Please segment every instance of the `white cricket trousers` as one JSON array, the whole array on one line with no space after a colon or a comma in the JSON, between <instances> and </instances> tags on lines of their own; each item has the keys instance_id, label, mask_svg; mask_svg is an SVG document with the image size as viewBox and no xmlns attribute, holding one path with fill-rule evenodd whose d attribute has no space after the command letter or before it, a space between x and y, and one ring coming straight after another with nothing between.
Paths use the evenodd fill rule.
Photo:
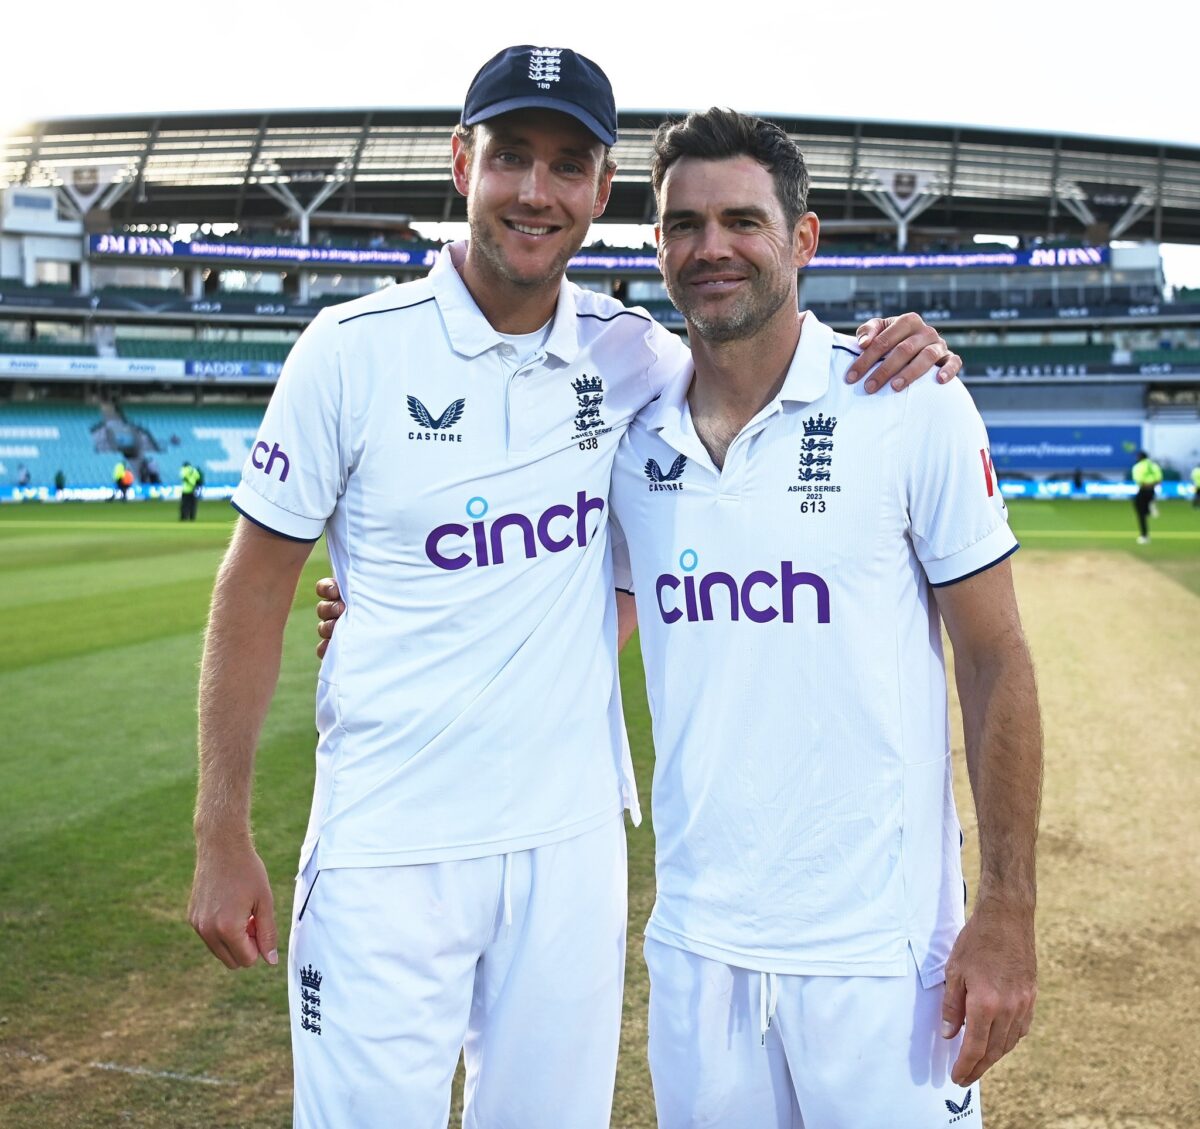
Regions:
<instances>
[{"instance_id":1,"label":"white cricket trousers","mask_svg":"<svg viewBox=\"0 0 1200 1129\"><path fill-rule=\"evenodd\" d=\"M412 866L331 869L300 876L288 960L297 1129L443 1129L448 1125L452 1080L461 1049L466 1059L463 1129L608 1129L619 1042L625 947L627 886L624 819L615 815L611 824L568 840L508 855Z\"/></svg>"},{"instance_id":2,"label":"white cricket trousers","mask_svg":"<svg viewBox=\"0 0 1200 1129\"><path fill-rule=\"evenodd\" d=\"M925 990L912 962L910 976L856 977L776 975L734 967L647 938L644 949L650 975L649 1060L660 1129L930 1129L979 1129L981 1122L979 1084L959 1088L948 1076L963 1035L947 1041L939 1036L943 985Z\"/></svg>"}]
</instances>

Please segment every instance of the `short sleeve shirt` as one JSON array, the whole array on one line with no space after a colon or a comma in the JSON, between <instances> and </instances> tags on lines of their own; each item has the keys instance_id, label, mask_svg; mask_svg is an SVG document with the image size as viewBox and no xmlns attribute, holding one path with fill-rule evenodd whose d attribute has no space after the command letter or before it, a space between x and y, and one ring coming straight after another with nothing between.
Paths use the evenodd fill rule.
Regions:
<instances>
[{"instance_id":1,"label":"short sleeve shirt","mask_svg":"<svg viewBox=\"0 0 1200 1129\"><path fill-rule=\"evenodd\" d=\"M615 619L607 525L611 464L625 426L662 385L662 371L675 365L681 344L643 313L563 281L550 333L533 355L522 360L482 316L446 250L427 278L321 311L289 356L233 500L242 515L284 537L311 540L326 535L333 569L347 605L320 671L317 696L317 778L304 859L315 849L319 866L395 865L504 853L570 837L602 823L626 804L635 805L615 670Z\"/></svg>"},{"instance_id":2,"label":"short sleeve shirt","mask_svg":"<svg viewBox=\"0 0 1200 1129\"><path fill-rule=\"evenodd\" d=\"M653 798L658 894L647 936L738 966L790 974L889 975L905 973L910 946L927 984L936 983L963 917L959 829L951 791L946 686L934 587L960 581L1006 557L1016 548L989 456L986 432L965 388L924 378L903 394L868 394L843 379L859 348L808 314L781 392L734 440L719 470L696 435L687 406L688 365L634 423L619 449L612 498L629 563L618 566L635 592L657 754Z\"/></svg>"}]
</instances>

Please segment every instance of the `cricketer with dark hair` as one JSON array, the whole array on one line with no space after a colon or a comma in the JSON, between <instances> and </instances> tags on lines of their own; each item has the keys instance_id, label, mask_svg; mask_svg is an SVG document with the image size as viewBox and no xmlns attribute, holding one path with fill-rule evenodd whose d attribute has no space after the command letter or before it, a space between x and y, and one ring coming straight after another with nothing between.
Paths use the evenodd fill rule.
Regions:
<instances>
[{"instance_id":1,"label":"cricketer with dark hair","mask_svg":"<svg viewBox=\"0 0 1200 1129\"><path fill-rule=\"evenodd\" d=\"M982 422L962 385L930 395L927 381L900 397L869 397L842 379L860 347L797 308L797 275L816 251L820 222L806 207L803 155L778 126L715 108L660 129L651 170L659 208L659 262L672 300L687 319L692 354L629 428L617 452L612 493L617 582L634 590L655 741L656 904L645 934L650 981L649 1051L660 1129L708 1126L729 1129L918 1129L941 1124L981 1125L977 1079L1029 1030L1036 991L1034 850L1040 789L1041 750L1036 691L1006 558L1017 548L991 466ZM954 647L970 777L979 822L981 877L973 912L964 925L959 828L953 804L941 621Z\"/></svg>"},{"instance_id":2,"label":"cricketer with dark hair","mask_svg":"<svg viewBox=\"0 0 1200 1129\"><path fill-rule=\"evenodd\" d=\"M686 348L646 314L568 283L563 271L609 200L617 119L610 84L595 63L570 50L523 45L502 51L475 74L451 148L453 184L466 197L470 241L443 249L429 276L322 312L292 350L258 440L280 458L250 460L233 501L245 514L218 578L201 679L201 761L192 921L215 955L232 968L277 955L269 885L249 832L253 748L278 668L280 640L296 579L314 540L324 534L348 610L319 679L317 777L297 887L289 956L297 1124L350 1129L399 1124L408 1129L444 1128L458 1055L465 1057L465 1126L595 1129L608 1125L620 1027L626 911L623 809L637 810L621 716L607 516L612 461L621 434ZM913 314L871 339L877 356L901 338L910 346L871 374L874 382L923 372L946 348Z\"/></svg>"}]
</instances>

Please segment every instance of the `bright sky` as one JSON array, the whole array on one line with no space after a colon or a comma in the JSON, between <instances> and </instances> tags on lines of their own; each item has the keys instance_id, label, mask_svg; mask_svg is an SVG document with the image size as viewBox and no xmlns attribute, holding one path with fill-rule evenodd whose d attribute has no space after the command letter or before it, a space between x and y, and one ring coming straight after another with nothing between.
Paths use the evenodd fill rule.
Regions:
<instances>
[{"instance_id":1,"label":"bright sky","mask_svg":"<svg viewBox=\"0 0 1200 1129\"><path fill-rule=\"evenodd\" d=\"M304 0L207 0L202 4L112 0L106 4L74 6L66 19L33 2L6 5L0 61L0 127L47 116L226 108L459 105L471 77L483 59L506 45L525 42L573 47L596 60L611 75L620 107L688 109L722 103L745 111L983 124L1200 143L1196 106L1194 36L1182 34L1190 3L1149 0L1117 8L1018 0L999 5L950 0L862 1L841 6L747 0L732 4L651 5L630 0L529 6L499 15L500 5L470 0L428 5L360 0L341 7Z\"/></svg>"},{"instance_id":2,"label":"bright sky","mask_svg":"<svg viewBox=\"0 0 1200 1129\"><path fill-rule=\"evenodd\" d=\"M477 67L496 50L514 43L575 47L607 70L622 109L686 109L719 103L752 112L977 124L1200 144L1193 37L1182 33L1192 5L1179 0L1143 0L1131 7L1010 0L1003 5L955 0L861 0L844 6L761 0L660 5L624 0L528 5L502 12L494 0L423 4L361 0L340 7L308 0L207 0L201 5L142 0L113 0L103 5L78 5L63 19L47 6L28 3L7 5L0 51L0 132L43 117L172 111L295 107L458 106Z\"/></svg>"}]
</instances>

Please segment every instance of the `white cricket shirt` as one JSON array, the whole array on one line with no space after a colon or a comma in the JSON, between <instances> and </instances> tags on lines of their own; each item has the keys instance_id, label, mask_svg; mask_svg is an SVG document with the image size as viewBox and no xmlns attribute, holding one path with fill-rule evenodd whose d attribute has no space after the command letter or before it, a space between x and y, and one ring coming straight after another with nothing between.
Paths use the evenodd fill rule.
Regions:
<instances>
[{"instance_id":1,"label":"white cricket shirt","mask_svg":"<svg viewBox=\"0 0 1200 1129\"><path fill-rule=\"evenodd\" d=\"M1007 557L1016 547L990 461L985 430L964 386L923 378L903 394L867 394L843 375L860 350L808 314L780 395L742 429L719 471L695 433L686 402L690 365L639 416L621 443L613 480L613 513L628 544L656 747L653 799L658 895L646 936L734 965L785 974L903 975L910 945L927 986L937 983L963 917L960 833L952 796L945 678L939 620L930 586L959 581ZM625 569L618 537L618 585Z\"/></svg>"},{"instance_id":2,"label":"white cricket shirt","mask_svg":"<svg viewBox=\"0 0 1200 1129\"><path fill-rule=\"evenodd\" d=\"M233 500L245 517L284 537L315 541L324 532L346 606L318 676L316 790L301 866L315 847L320 867L391 865L473 857L524 849L581 834L617 814L623 802L636 807L617 684L607 497L615 448L630 419L662 386L655 367L664 352L673 371L682 345L646 315L563 281L549 336L523 361L483 317L445 250L428 277L322 311L291 351Z\"/></svg>"}]
</instances>

